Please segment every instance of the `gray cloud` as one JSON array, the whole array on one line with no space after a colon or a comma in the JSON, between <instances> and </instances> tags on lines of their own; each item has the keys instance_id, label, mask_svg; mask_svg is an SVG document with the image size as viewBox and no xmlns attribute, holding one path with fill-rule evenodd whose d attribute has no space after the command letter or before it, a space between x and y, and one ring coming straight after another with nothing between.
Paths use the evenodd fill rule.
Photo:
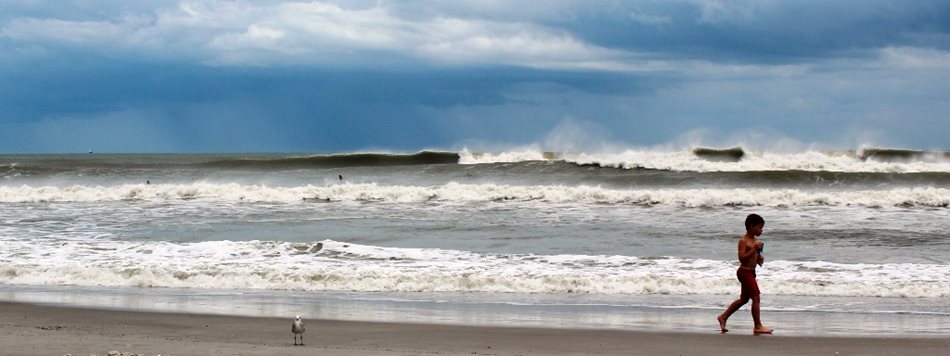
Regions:
<instances>
[{"instance_id":1,"label":"gray cloud","mask_svg":"<svg viewBox=\"0 0 950 356\"><path fill-rule=\"evenodd\" d=\"M653 71L689 71L696 67L735 64L772 66L777 63L809 63L835 58L874 57L880 49L895 47L950 49L950 5L937 1L921 1L912 6L894 1L843 1L814 3L795 1L723 1L686 0L680 1L595 2L567 1L543 2L357 2L341 4L329 2L158 2L151 8L120 6L124 12L106 12L95 18L82 6L72 6L79 15L64 16L61 10L42 17L35 11L13 11L0 27L0 36L13 41L13 46L82 47L104 52L200 62L211 65L331 65L351 67L413 66L420 60L429 65L462 66L504 65L559 70Z\"/></svg>"},{"instance_id":2,"label":"gray cloud","mask_svg":"<svg viewBox=\"0 0 950 356\"><path fill-rule=\"evenodd\" d=\"M940 1L674 1L415 1L291 2L275 1L181 1L135 2L35 1L4 4L0 17L0 123L5 129L0 150L70 151L94 141L113 151L350 150L368 147L403 149L456 146L465 142L540 143L563 142L567 131L576 139L582 129L611 133L614 140L636 144L663 144L692 131L722 136L750 130L795 141L852 147L866 140L927 149L946 145L950 58L950 5Z\"/></svg>"},{"instance_id":3,"label":"gray cloud","mask_svg":"<svg viewBox=\"0 0 950 356\"><path fill-rule=\"evenodd\" d=\"M510 65L539 68L620 69L633 67L621 61L632 54L591 45L577 40L568 33L525 22L446 17L410 20L395 16L388 7L348 8L332 3L275 3L265 4L234 2L184 2L173 8L157 8L153 13L135 14L97 20L67 20L56 18L13 18L4 25L0 35L18 42L47 44L55 46L83 46L104 51L114 51L160 57L169 51L214 65L251 65L336 64L373 61L359 60L362 55L381 54L393 58L415 58L446 65L469 64Z\"/></svg>"}]
</instances>

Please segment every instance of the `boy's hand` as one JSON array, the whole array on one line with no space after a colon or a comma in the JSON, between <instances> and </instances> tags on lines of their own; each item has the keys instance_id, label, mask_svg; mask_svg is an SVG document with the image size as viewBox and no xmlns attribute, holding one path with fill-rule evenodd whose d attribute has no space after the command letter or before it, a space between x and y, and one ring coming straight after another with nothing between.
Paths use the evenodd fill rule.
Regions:
<instances>
[{"instance_id":1,"label":"boy's hand","mask_svg":"<svg viewBox=\"0 0 950 356\"><path fill-rule=\"evenodd\" d=\"M763 266L764 262L765 259L763 255L759 254L758 256L757 254L757 263L760 267Z\"/></svg>"},{"instance_id":2,"label":"boy's hand","mask_svg":"<svg viewBox=\"0 0 950 356\"><path fill-rule=\"evenodd\" d=\"M764 242L760 241L756 241L755 246L756 250L761 250L763 248L764 244Z\"/></svg>"}]
</instances>

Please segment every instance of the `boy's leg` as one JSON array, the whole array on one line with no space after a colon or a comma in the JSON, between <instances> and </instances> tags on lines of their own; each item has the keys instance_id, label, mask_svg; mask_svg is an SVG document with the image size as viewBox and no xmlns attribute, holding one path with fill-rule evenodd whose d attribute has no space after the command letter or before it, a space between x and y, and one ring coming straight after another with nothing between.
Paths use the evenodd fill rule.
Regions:
<instances>
[{"instance_id":1,"label":"boy's leg","mask_svg":"<svg viewBox=\"0 0 950 356\"><path fill-rule=\"evenodd\" d=\"M722 332L727 332L726 324L727 320L731 315L748 302L748 298L741 297L731 303L724 312L717 317Z\"/></svg>"},{"instance_id":2,"label":"boy's leg","mask_svg":"<svg viewBox=\"0 0 950 356\"><path fill-rule=\"evenodd\" d=\"M754 328L753 332L758 334L765 333L769 334L773 332L773 329L767 327L762 324L760 314L760 296L755 294L752 298L752 307L751 305L753 319L754 323Z\"/></svg>"}]
</instances>

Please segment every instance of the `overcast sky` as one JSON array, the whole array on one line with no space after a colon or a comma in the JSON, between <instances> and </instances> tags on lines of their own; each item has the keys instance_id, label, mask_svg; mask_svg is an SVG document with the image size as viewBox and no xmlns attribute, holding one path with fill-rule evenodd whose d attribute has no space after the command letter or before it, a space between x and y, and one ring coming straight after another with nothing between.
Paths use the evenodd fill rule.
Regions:
<instances>
[{"instance_id":1,"label":"overcast sky","mask_svg":"<svg viewBox=\"0 0 950 356\"><path fill-rule=\"evenodd\" d=\"M948 150L950 141L950 1L799 0L541 1L250 1L0 0L0 153L97 152L348 152L365 150L410 152L425 149L499 150L528 145L548 150L586 150L644 147L741 145L762 149L854 149L862 145Z\"/></svg>"}]
</instances>

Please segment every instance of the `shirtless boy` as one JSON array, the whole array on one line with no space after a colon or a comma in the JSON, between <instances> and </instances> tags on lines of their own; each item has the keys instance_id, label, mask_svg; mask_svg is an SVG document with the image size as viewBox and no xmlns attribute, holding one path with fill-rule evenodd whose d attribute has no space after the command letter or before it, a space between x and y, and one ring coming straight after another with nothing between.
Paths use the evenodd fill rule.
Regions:
<instances>
[{"instance_id":1,"label":"shirtless boy","mask_svg":"<svg viewBox=\"0 0 950 356\"><path fill-rule=\"evenodd\" d=\"M741 294L739 298L732 302L728 308L717 317L722 332L727 332L726 324L729 317L751 299L752 303L752 315L754 323L753 334L770 334L774 330L763 325L760 318L760 292L756 280L756 265L761 266L765 262L761 252L764 243L758 240L764 228L764 219L756 214L749 214L745 221L746 233L738 242L738 258L740 265L737 271L737 277L741 284Z\"/></svg>"}]
</instances>

